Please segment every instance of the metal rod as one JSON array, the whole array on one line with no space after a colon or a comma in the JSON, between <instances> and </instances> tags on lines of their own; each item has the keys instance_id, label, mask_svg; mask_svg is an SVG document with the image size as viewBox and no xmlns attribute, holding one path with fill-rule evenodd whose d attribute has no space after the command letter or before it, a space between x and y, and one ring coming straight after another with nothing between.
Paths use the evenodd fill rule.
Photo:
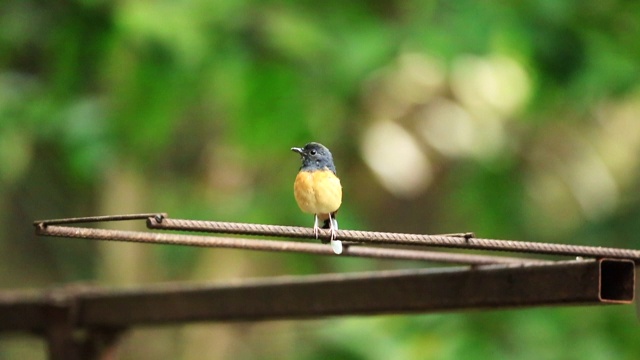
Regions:
<instances>
[{"instance_id":1,"label":"metal rod","mask_svg":"<svg viewBox=\"0 0 640 360\"><path fill-rule=\"evenodd\" d=\"M391 314L479 309L491 309L546 305L629 303L634 299L634 262L623 260L592 260L521 266L511 265L495 265L476 268L446 268L406 271L393 271L355 274L335 274L300 277L286 277L221 286L200 286L166 285L134 290L85 293L80 295L81 306L77 315L81 326L126 326L134 324L156 324L191 321L219 321L289 319L340 315Z\"/></svg>"},{"instance_id":2,"label":"metal rod","mask_svg":"<svg viewBox=\"0 0 640 360\"><path fill-rule=\"evenodd\" d=\"M181 230L202 232L252 235L273 236L295 238L316 238L312 228L306 227L255 224L245 223L177 219L169 218L166 216L158 215L147 218L147 227L154 229L169 230ZM436 236L451 237L468 239L476 237L473 232L462 232L460 233L440 234ZM329 232L321 229L321 237L329 240ZM358 240L353 243L358 243Z\"/></svg>"},{"instance_id":3,"label":"metal rod","mask_svg":"<svg viewBox=\"0 0 640 360\"><path fill-rule=\"evenodd\" d=\"M37 226L40 224L47 225L62 224L83 223L98 222L115 221L136 220L140 220L150 218L160 218L168 216L166 213L143 213L141 214L108 215L102 216L82 217L59 219L44 220L40 220L34 221L34 225Z\"/></svg>"},{"instance_id":4,"label":"metal rod","mask_svg":"<svg viewBox=\"0 0 640 360\"><path fill-rule=\"evenodd\" d=\"M469 237L465 238L439 235L430 235L378 232L350 230L336 230L336 237L341 240L374 244L415 245L456 248L504 251L545 254L605 258L631 259L640 263L640 250L574 245L519 241L486 239ZM252 235L277 236L293 238L315 238L312 228L224 222L186 220L157 217L152 217L147 220L147 227L154 229L180 230ZM328 230L321 230L322 238L328 238L329 234Z\"/></svg>"},{"instance_id":5,"label":"metal rod","mask_svg":"<svg viewBox=\"0 0 640 360\"><path fill-rule=\"evenodd\" d=\"M39 224L36 228L37 235L77 238L134 242L145 243L183 245L205 247L236 248L254 250L304 253L322 255L335 256L330 246L316 243L309 243L286 241L252 239L232 238L179 234L99 229ZM505 263L546 262L545 260L517 258L498 256L447 253L416 250L381 248L358 246L346 246L341 256L407 260L432 261L436 262L475 265Z\"/></svg>"}]
</instances>

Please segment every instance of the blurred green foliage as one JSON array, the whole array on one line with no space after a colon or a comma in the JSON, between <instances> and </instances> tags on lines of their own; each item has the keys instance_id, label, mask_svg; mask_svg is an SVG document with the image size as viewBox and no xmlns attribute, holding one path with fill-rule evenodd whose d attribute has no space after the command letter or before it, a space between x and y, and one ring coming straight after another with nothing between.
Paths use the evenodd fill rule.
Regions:
<instances>
[{"instance_id":1,"label":"blurred green foliage","mask_svg":"<svg viewBox=\"0 0 640 360\"><path fill-rule=\"evenodd\" d=\"M76 281L116 285L172 280L209 280L290 274L399 268L424 264L123 244L110 244L34 237L30 224L35 219L164 210L174 217L311 226L311 219L297 209L290 188L300 160L287 149L315 140L332 148L346 196L340 214L341 228L430 233L470 231L489 237L639 248L640 186L640 3L625 1L524 1L520 2L436 1L265 1L198 0L142 2L5 0L0 6L0 288L35 288ZM418 358L633 359L640 357L637 323L632 307L602 307L340 319L252 324L210 324L134 331L122 341L121 359L243 358L358 359ZM44 358L43 344L31 337L0 338L0 358Z\"/></svg>"}]
</instances>

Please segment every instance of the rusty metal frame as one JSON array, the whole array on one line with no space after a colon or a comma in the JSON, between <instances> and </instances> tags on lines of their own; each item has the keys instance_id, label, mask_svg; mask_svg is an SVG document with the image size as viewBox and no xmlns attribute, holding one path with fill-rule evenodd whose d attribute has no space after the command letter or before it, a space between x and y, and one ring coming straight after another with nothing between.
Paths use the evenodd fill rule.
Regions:
<instances>
[{"instance_id":1,"label":"rusty metal frame","mask_svg":"<svg viewBox=\"0 0 640 360\"><path fill-rule=\"evenodd\" d=\"M329 316L423 313L446 311L480 310L537 306L607 304L628 304L635 298L636 264L640 259L638 250L478 239L469 233L438 235L399 234L340 230L337 236L346 243L344 255L351 256L427 261L471 265L464 267L267 278L228 284L165 284L126 289L75 286L58 288L43 292L0 292L0 332L29 331L42 335L49 342L49 359L79 359L112 356L119 334L130 327L208 321L250 321L311 318ZM149 228L164 230L184 230L252 235L269 235L293 238L313 237L311 229L281 226L168 219L165 213L154 213L36 221L36 234L47 236L179 245L306 253L334 256L329 246L314 243L151 232L112 230L67 226L87 222L131 220L146 220ZM368 243L378 245L438 246L480 250L497 250L556 255L589 256L595 258L560 261L487 255L435 252L421 249L361 246Z\"/></svg>"},{"instance_id":2,"label":"rusty metal frame","mask_svg":"<svg viewBox=\"0 0 640 360\"><path fill-rule=\"evenodd\" d=\"M469 268L443 268L348 274L333 274L299 277L279 277L225 285L171 284L148 286L125 290L93 287L67 287L41 295L17 293L0 293L0 332L15 331L30 331L43 335L49 345L49 359L69 359L107 358L115 352L116 342L123 330L134 326L211 321L249 321L310 318L329 316L423 313L442 311L474 310L559 305L627 304L633 301L635 289L635 263L629 260L601 259L514 265L486 265ZM78 338L78 331L82 331L85 336Z\"/></svg>"}]
</instances>

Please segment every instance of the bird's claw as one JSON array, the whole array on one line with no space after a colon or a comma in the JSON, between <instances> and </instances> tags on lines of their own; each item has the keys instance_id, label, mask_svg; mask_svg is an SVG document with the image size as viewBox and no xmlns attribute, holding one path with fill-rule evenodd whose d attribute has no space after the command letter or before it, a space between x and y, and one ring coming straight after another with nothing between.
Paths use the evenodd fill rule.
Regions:
<instances>
[{"instance_id":1,"label":"bird's claw","mask_svg":"<svg viewBox=\"0 0 640 360\"><path fill-rule=\"evenodd\" d=\"M336 219L330 217L330 238L331 246L334 252L334 253L338 255L342 253L343 250L341 241L337 240L336 239L336 232L338 228L338 224Z\"/></svg>"},{"instance_id":2,"label":"bird's claw","mask_svg":"<svg viewBox=\"0 0 640 360\"><path fill-rule=\"evenodd\" d=\"M330 242L333 250L335 254L341 254L343 249L342 248L342 244L340 240L336 240L336 232L338 228L337 220L329 216L329 232L330 236L328 242L325 238L321 239L322 243L326 243ZM313 228L315 237L317 239L319 239L319 233L320 229L318 225L318 219L317 215L315 215Z\"/></svg>"}]
</instances>

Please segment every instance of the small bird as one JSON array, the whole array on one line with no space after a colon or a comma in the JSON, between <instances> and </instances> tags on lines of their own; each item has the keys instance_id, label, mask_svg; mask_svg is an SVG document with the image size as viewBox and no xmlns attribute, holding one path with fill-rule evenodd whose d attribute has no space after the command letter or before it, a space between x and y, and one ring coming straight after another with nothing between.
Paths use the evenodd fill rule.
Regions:
<instances>
[{"instance_id":1,"label":"small bird","mask_svg":"<svg viewBox=\"0 0 640 360\"><path fill-rule=\"evenodd\" d=\"M336 175L336 171L331 152L324 145L311 141L302 148L293 147L291 150L301 155L302 165L296 177L294 184L294 195L297 203L301 210L306 213L314 214L314 234L318 240L319 221L323 221L322 229L330 229L330 240L333 251L337 254L342 254L342 244L339 240L335 240L335 231L339 228L335 217L342 201L342 187L339 179Z\"/></svg>"}]
</instances>

